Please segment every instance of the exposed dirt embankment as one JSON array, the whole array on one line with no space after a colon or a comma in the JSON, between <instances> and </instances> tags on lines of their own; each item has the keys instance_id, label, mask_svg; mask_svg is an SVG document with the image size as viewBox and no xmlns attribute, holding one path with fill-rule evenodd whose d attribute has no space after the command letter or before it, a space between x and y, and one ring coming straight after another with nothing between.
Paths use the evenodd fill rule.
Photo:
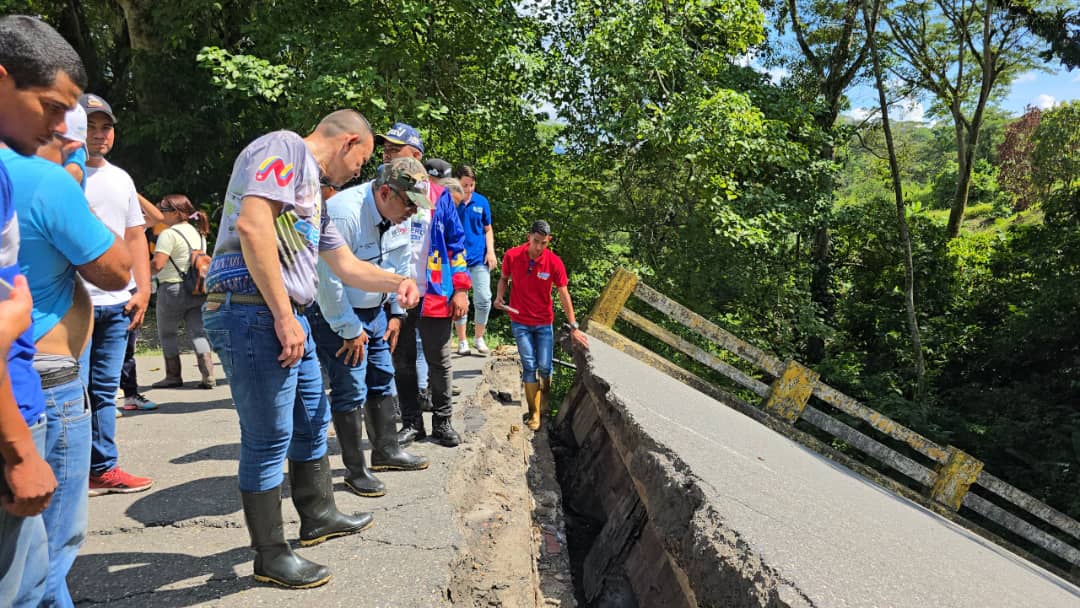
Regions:
<instances>
[{"instance_id":1,"label":"exposed dirt embankment","mask_svg":"<svg viewBox=\"0 0 1080 608\"><path fill-rule=\"evenodd\" d=\"M460 557L454 565L454 575L449 594L454 605L523 607L575 605L565 538L560 492L555 476L554 463L544 429L535 434L522 424L521 381L516 354L511 348L500 348L494 354L471 406L466 411L466 443L460 447L464 454L452 472L448 485L465 541Z\"/></svg>"}]
</instances>

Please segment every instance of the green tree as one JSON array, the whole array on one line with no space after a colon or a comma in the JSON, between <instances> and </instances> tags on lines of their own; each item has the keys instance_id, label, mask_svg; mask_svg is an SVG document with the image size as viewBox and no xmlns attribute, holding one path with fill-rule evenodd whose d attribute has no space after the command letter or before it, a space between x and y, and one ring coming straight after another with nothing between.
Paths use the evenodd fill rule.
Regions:
<instances>
[{"instance_id":1,"label":"green tree","mask_svg":"<svg viewBox=\"0 0 1080 608\"><path fill-rule=\"evenodd\" d=\"M1043 113L1033 134L1032 163L1032 183L1042 197L1048 219L1077 221L1080 217L1080 102L1072 101L1061 105Z\"/></svg>"},{"instance_id":2,"label":"green tree","mask_svg":"<svg viewBox=\"0 0 1080 608\"><path fill-rule=\"evenodd\" d=\"M692 301L698 311L745 327L788 349L804 336L822 332L818 311L807 298L806 261L799 258L799 233L807 234L830 203L820 195L831 178L832 166L820 156L829 139L817 126L813 113L788 91L772 84L765 76L735 62L763 37L760 8L750 0L662 2L564 0L553 5L560 19L553 23L550 39L552 99L566 125L562 136L575 177L570 189L590 202L590 220L619 237L627 252L655 285Z\"/></svg>"},{"instance_id":3,"label":"green tree","mask_svg":"<svg viewBox=\"0 0 1080 608\"><path fill-rule=\"evenodd\" d=\"M968 203L975 153L988 106L1019 73L1034 67L1030 36L1021 24L1011 19L995 0L916 0L897 4L885 10L884 17L890 28L893 43L888 47L894 61L892 72L913 91L922 90L933 95L932 113L949 116L953 122L958 172L946 233L947 238L956 238Z\"/></svg>"}]
</instances>

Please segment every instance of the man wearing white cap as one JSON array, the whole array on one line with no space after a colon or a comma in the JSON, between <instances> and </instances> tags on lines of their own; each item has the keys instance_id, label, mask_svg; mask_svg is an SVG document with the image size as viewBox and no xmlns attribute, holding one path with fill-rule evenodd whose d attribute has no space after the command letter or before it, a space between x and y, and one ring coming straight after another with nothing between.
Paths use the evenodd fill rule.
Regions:
<instances>
[{"instance_id":1,"label":"man wearing white cap","mask_svg":"<svg viewBox=\"0 0 1080 608\"><path fill-rule=\"evenodd\" d=\"M63 141L62 154L62 165L65 169L81 186L85 191L86 183L86 165L87 155L86 151L87 123L87 115L85 110L81 105L77 105L67 112L65 122L67 131L62 136Z\"/></svg>"}]
</instances>

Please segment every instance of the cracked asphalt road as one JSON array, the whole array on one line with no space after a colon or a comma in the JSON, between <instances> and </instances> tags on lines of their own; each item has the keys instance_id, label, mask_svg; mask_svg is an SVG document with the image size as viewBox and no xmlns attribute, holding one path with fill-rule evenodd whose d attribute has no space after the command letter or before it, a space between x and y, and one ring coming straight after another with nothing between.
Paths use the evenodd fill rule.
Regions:
<instances>
[{"instance_id":1,"label":"cracked asphalt road","mask_svg":"<svg viewBox=\"0 0 1080 608\"><path fill-rule=\"evenodd\" d=\"M161 405L157 411L128 413L117 422L121 466L133 474L153 477L156 485L146 493L90 498L88 537L68 579L75 603L84 606L106 602L112 607L261 606L378 607L451 605L446 598L452 563L462 543L446 487L448 472L460 452L428 443L415 444L410 450L430 458L430 469L420 472L378 473L389 489L386 496L374 499L355 496L340 483L343 470L335 438L330 439L331 462L335 470L336 498L341 511L373 511L376 525L361 534L332 540L313 548L297 548L298 518L290 500L283 501L286 534L301 555L330 567L334 579L321 589L290 591L255 583L235 475L239 450L239 428L220 366L216 370L220 385L210 392L194 388L195 373L191 355L185 355L186 389L147 391ZM463 405L476 391L486 357L453 357L455 382L463 391L456 399L454 427L464 432ZM140 384L146 387L163 375L159 357L138 357Z\"/></svg>"}]
</instances>

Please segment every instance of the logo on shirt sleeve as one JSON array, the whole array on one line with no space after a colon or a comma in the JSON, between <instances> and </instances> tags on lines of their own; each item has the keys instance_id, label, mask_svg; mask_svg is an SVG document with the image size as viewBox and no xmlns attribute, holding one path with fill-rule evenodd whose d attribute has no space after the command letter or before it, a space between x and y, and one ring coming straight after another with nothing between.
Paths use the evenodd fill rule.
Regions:
<instances>
[{"instance_id":1,"label":"logo on shirt sleeve","mask_svg":"<svg viewBox=\"0 0 1080 608\"><path fill-rule=\"evenodd\" d=\"M266 159L260 164L255 176L256 181L263 182L273 173L276 183L281 187L285 187L290 183L295 175L294 164L286 164L282 158L278 156L273 156Z\"/></svg>"}]
</instances>

